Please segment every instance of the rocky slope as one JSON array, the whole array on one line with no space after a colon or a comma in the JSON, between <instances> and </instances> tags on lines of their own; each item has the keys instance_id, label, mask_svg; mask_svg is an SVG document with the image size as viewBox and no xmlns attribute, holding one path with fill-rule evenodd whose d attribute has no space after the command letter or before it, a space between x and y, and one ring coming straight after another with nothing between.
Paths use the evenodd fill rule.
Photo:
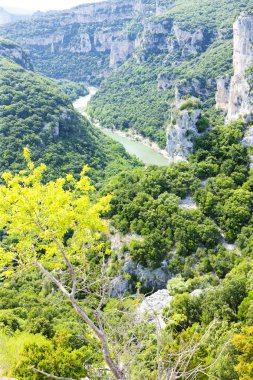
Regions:
<instances>
[{"instance_id":1,"label":"rocky slope","mask_svg":"<svg viewBox=\"0 0 253 380\"><path fill-rule=\"evenodd\" d=\"M12 61L16 63L22 67L28 70L33 70L33 66L30 59L29 55L19 46L11 41L2 39L0 37L0 56L5 57L12 60Z\"/></svg>"},{"instance_id":2,"label":"rocky slope","mask_svg":"<svg viewBox=\"0 0 253 380\"><path fill-rule=\"evenodd\" d=\"M139 29L134 40L135 46L132 57L113 71L102 85L91 105L91 112L105 126L118 128L123 130L131 128L137 130L139 134L154 140L164 149L167 143L167 135L174 103L176 90L176 97L183 98L189 95L201 99L203 112L215 105L215 96L217 79L225 75L231 76L233 51L232 41L233 33L233 20L241 14L242 9L253 5L253 1L249 0L243 3L238 0L229 1L225 0L220 1L216 0L212 1L204 0L200 12L198 3L192 0L182 2L177 0L173 2L166 1L166 8L151 17L146 18L144 22L138 24ZM229 97L229 85L223 78L219 83L221 89L227 92L226 96ZM223 96L218 94L221 102L226 102ZM222 104L222 109L226 108L226 104ZM136 24L133 30L137 30Z\"/></svg>"},{"instance_id":3,"label":"rocky slope","mask_svg":"<svg viewBox=\"0 0 253 380\"><path fill-rule=\"evenodd\" d=\"M235 22L233 27L234 35L233 43L234 47L233 54L233 63L234 73L231 80L227 77L220 78L218 81L218 89L216 97L217 107L222 109L227 112L227 122L238 119L240 116L245 117L251 115L253 108L253 100L251 92L251 73L253 65L253 14L248 11L242 13Z\"/></svg>"},{"instance_id":4,"label":"rocky slope","mask_svg":"<svg viewBox=\"0 0 253 380\"><path fill-rule=\"evenodd\" d=\"M201 116L201 111L199 108L199 104L198 99L191 98L187 100L177 99L173 115L172 121L169 125L167 129L167 145L166 149L170 158L170 161L176 163L182 161L187 160L188 155L192 152L193 148L194 141L199 134L198 131L198 124L200 120Z\"/></svg>"},{"instance_id":5,"label":"rocky slope","mask_svg":"<svg viewBox=\"0 0 253 380\"><path fill-rule=\"evenodd\" d=\"M137 18L141 20L156 13L160 8L156 8L154 0L150 5L144 1L125 0L123 1L107 1L99 3L82 5L65 11L56 12L38 13L30 20L19 22L13 25L2 28L0 34L16 41L29 49L36 68L44 74L54 77L61 77L79 81L85 81L91 83L98 83L106 74L109 69L116 67L132 56L135 49L138 45L133 23ZM142 27L141 21L137 29ZM61 64L61 70L58 69Z\"/></svg>"},{"instance_id":6,"label":"rocky slope","mask_svg":"<svg viewBox=\"0 0 253 380\"><path fill-rule=\"evenodd\" d=\"M205 51L216 36L207 28L200 26L193 31L188 28L182 27L181 23L171 17L165 16L167 11L175 4L168 0L164 1L128 0L121 1L117 0L79 6L65 11L57 12L37 13L31 20L19 22L14 25L3 27L0 31L0 35L7 36L29 49L36 68L44 74L55 77L63 77L79 81L86 81L90 83L98 82L106 76L110 70L119 66L132 57L138 62L145 62L155 54L167 54L179 59L185 59L196 56ZM61 69L59 74L59 64Z\"/></svg>"}]
</instances>

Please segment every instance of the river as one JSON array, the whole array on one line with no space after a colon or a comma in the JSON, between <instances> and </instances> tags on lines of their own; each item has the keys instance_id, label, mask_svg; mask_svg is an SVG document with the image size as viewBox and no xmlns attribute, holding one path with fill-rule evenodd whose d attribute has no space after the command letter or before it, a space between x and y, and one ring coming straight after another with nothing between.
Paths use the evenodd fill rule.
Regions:
<instances>
[{"instance_id":1,"label":"river","mask_svg":"<svg viewBox=\"0 0 253 380\"><path fill-rule=\"evenodd\" d=\"M104 134L123 145L129 154L134 155L142 161L146 165L169 166L169 161L164 152L160 150L156 144L144 139L138 135L136 139L135 137L128 136L123 132L115 130L111 130L103 127L98 123L91 122L92 124L99 128ZM86 112L87 107L92 97L96 93L97 89L93 87L88 88L89 92L87 96L78 98L73 104L75 108L87 118L90 119Z\"/></svg>"}]
</instances>

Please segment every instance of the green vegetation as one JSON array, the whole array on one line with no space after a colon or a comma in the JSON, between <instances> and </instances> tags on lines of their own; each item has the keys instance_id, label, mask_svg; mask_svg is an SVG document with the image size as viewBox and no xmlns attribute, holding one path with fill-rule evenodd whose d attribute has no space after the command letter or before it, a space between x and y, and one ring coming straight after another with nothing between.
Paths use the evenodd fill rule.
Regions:
<instances>
[{"instance_id":1,"label":"green vegetation","mask_svg":"<svg viewBox=\"0 0 253 380\"><path fill-rule=\"evenodd\" d=\"M246 248L252 245L251 239L252 229L253 195L252 180L249 170L249 159L246 148L240 144L243 134L244 124L239 122L228 126L216 126L196 142L195 152L190 158L190 163L182 163L168 167L160 168L152 167L134 170L130 173L122 173L106 186L104 191L112 193L113 197L109 216L114 226L124 234L135 233L144 237L144 241L133 241L129 248L129 255L137 262L150 267L160 267L162 261L167 260L170 269L174 274L180 273L188 278L212 272L222 279L233 266L237 259L236 255L226 251L222 243L221 233L229 243L234 243L237 239L244 253L248 255L250 250ZM184 208L180 202L190 195L199 207ZM204 180L204 186L199 186Z\"/></svg>"},{"instance_id":2,"label":"green vegetation","mask_svg":"<svg viewBox=\"0 0 253 380\"><path fill-rule=\"evenodd\" d=\"M202 1L201 6L196 1L162 0L160 4L169 6L166 14L148 20L165 26L173 20L192 33L201 28L207 28L210 34L197 55L182 56L180 49L170 54L149 50L148 44L138 50L139 62L132 58L116 69L103 83L88 112L106 126L125 130L131 128L165 146L165 124L169 119L175 84L184 101L180 111L194 109L198 105L188 93L195 85L202 101L202 115L197 126L199 134L188 161L164 167L143 167L136 159L129 157L121 146L106 137L72 108L71 100L86 93L85 87L63 80L57 82L18 65L4 52L0 58L0 285L0 374L23 380L44 380L49 377L78 380L87 377L92 380L163 380L168 379L193 380L251 380L253 376L253 215L253 172L250 167L251 150L241 144L247 125L241 120L224 126L224 115L212 107L214 100L215 78L231 71L231 26L235 14L253 3L249 1L227 0ZM44 69L49 60L48 74L76 79L76 73L80 69L80 82L87 69L89 78L100 81L97 74L107 68L109 53L83 55L63 50L52 59L52 45L43 55L47 61L39 60L39 50L33 50L37 68ZM139 307L146 292L153 293L156 286L145 287L144 273L158 273L165 267L170 278L166 286L173 298L158 318L141 314ZM47 17L6 27L23 38L31 24L31 36L35 37L38 29L48 37L58 22L53 12L48 23ZM132 39L143 29L139 19L120 24ZM127 284L124 297L113 298L113 290ZM67 30L76 36L74 48L78 46L81 28L78 24L72 30ZM4 41L0 48L15 51L17 45ZM154 0L145 0L148 11L154 7ZM65 57L63 69L59 74L60 59ZM92 183L100 190L96 193ZM132 263L137 269L131 272Z\"/></svg>"},{"instance_id":3,"label":"green vegetation","mask_svg":"<svg viewBox=\"0 0 253 380\"><path fill-rule=\"evenodd\" d=\"M210 376L215 376L222 380L238 380L251 371L252 291L253 264L250 252L242 250L241 255L225 250L220 241L220 231L232 217L224 205L224 215L220 227L215 224L211 213L201 205L199 210L182 210L179 206L179 200L189 194L199 197L202 167L207 165L216 150L220 152L222 143L224 151L217 155L216 172L207 182L217 181L213 189L224 197L234 198L230 202L236 224L244 214L239 207L250 208L246 197L242 189L249 188L250 180L249 172L245 170L243 182L233 183L224 179L226 167L222 165L228 155L235 166L230 176L237 179L242 172L239 162L244 159L246 165L245 151L231 157L239 146L243 126L239 123L228 127L217 127L211 132L213 141L208 155L201 162L197 149L189 164L183 163L167 168L152 167L119 174L101 191L106 194L112 190L112 195L92 201L88 195L93 189L84 169L79 182L70 175L47 184L41 184L46 166L34 167L28 150L24 152L29 167L14 178L9 171L3 175L5 184L0 187L1 199L0 209L2 286L0 290L0 335L3 352L0 356L0 367L10 376L15 376L20 379L46 379L46 374L77 379L87 376L93 380L99 378L99 372L105 365L100 346L96 339L96 334L92 333L72 308L77 303L87 315L87 320L99 324L109 343L109 350L121 358L122 370L134 380L156 379L158 373L163 377L171 367L179 375L186 371L199 380L207 379L201 375L203 369ZM110 281L107 270L114 265L108 242L101 232L106 232L106 223L99 217L104 210L111 217L112 223L124 233L131 231L142 235L144 240L141 246L133 242L128 253L137 261L147 265L156 266L162 260L168 260L171 272L181 274L169 281L168 288L174 297L169 308L164 308L163 315L166 326L157 336L155 324L138 321L133 313L140 302L138 294L122 300L111 299L106 291ZM243 229L249 227L249 221L243 217L238 226ZM105 373L102 378L109 380L122 377ZM209 137L204 137L198 144L205 145ZM166 254L172 249L174 244L176 248L172 256ZM238 205L238 192L244 206ZM190 294L194 289L199 289L197 295ZM68 296L74 288L75 297ZM210 191L208 185L200 191ZM84 249L85 255L76 254ZM235 227L230 222L231 232ZM176 359L180 353L180 364Z\"/></svg>"},{"instance_id":4,"label":"green vegetation","mask_svg":"<svg viewBox=\"0 0 253 380\"><path fill-rule=\"evenodd\" d=\"M170 117L171 104L173 103L175 85L184 88L186 82L196 79L200 82L199 94L193 93L192 95L199 96L204 102L204 108L208 108L214 104L214 95L216 88L216 78L230 72L232 68L232 24L236 15L247 6L253 5L252 1L241 2L237 0L232 1L226 0L220 2L216 0L211 2L207 0L201 3L201 12L198 2L189 0L190 1L175 1L166 14L157 18L157 22L172 19L178 21L181 28L194 32L199 28L207 30L211 37L219 32L219 39L214 38L200 55L181 58L178 52L170 55L150 53L145 62L138 63L134 60L130 60L111 74L107 80L103 82L102 86L92 101L91 114L100 120L104 126L114 126L120 129L134 128L140 133L158 142L161 147L165 147L165 129ZM167 78L169 85L165 90L158 90L159 76ZM207 89L208 95L204 97L201 91L201 87Z\"/></svg>"},{"instance_id":5,"label":"green vegetation","mask_svg":"<svg viewBox=\"0 0 253 380\"><path fill-rule=\"evenodd\" d=\"M72 102L80 97L85 96L88 94L88 91L86 87L82 84L73 82L65 79L61 79L56 81L58 87L60 87L63 92L69 97Z\"/></svg>"},{"instance_id":6,"label":"green vegetation","mask_svg":"<svg viewBox=\"0 0 253 380\"><path fill-rule=\"evenodd\" d=\"M98 183L104 178L122 170L138 164L136 160L131 160L122 147L105 136L101 132L90 125L85 119L75 112L69 98L51 81L33 72L26 70L4 58L0 58L0 107L1 123L0 140L2 153L0 160L1 172L8 170L20 170L23 166L22 151L25 146L30 147L35 162L45 162L48 166L48 179L67 173L77 174L85 163L90 165L92 178Z\"/></svg>"}]
</instances>

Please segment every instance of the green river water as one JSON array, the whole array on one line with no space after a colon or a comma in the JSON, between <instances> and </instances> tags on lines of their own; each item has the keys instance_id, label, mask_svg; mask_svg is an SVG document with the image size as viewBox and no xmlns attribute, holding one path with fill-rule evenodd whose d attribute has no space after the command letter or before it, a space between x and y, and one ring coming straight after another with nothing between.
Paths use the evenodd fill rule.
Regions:
<instances>
[{"instance_id":1,"label":"green river water","mask_svg":"<svg viewBox=\"0 0 253 380\"><path fill-rule=\"evenodd\" d=\"M118 142L121 143L129 154L134 155L139 159L146 165L168 166L169 164L168 158L166 158L163 154L139 141L137 141L130 137L119 134L117 131L115 132L97 125L102 132L109 137ZM89 102L91 98L96 92L96 88L89 88L89 95L80 98L74 102L74 107L80 112L86 116L85 111Z\"/></svg>"}]
</instances>

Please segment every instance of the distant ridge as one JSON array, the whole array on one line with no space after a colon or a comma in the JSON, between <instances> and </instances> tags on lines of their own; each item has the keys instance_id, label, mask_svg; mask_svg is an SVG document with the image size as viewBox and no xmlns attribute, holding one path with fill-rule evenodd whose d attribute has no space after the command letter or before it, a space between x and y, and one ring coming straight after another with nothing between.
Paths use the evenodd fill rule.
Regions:
<instances>
[{"instance_id":1,"label":"distant ridge","mask_svg":"<svg viewBox=\"0 0 253 380\"><path fill-rule=\"evenodd\" d=\"M3 25L21 20L26 18L30 16L28 14L20 13L10 13L9 11L2 7L0 7L0 25ZM15 12L15 8L14 10L13 8L13 12ZM17 9L16 9L17 12L19 10Z\"/></svg>"}]
</instances>

